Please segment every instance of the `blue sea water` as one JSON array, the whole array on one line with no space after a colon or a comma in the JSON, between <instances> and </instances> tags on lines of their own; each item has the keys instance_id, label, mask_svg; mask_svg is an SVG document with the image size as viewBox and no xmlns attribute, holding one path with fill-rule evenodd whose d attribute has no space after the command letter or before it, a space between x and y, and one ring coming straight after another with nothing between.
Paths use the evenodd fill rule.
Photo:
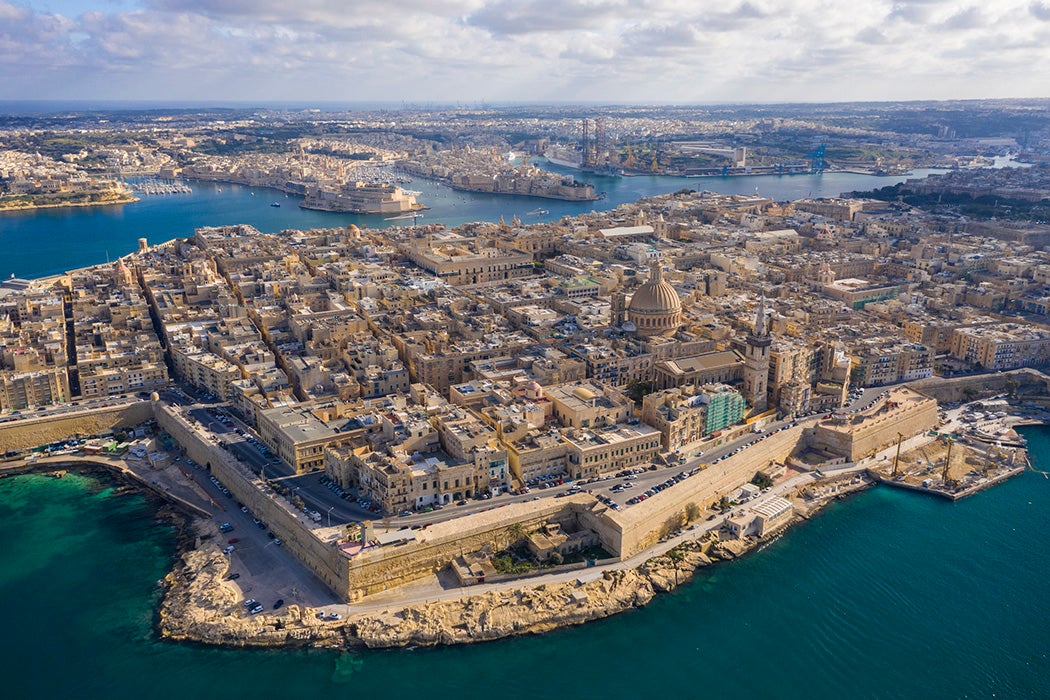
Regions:
<instances>
[{"instance_id":1,"label":"blue sea water","mask_svg":"<svg viewBox=\"0 0 1050 700\"><path fill-rule=\"evenodd\" d=\"M269 234L287 229L357 226L376 228L411 224L410 220L389 221L385 216L322 212L299 209L301 198L272 190L234 185L191 182L192 194L143 196L139 202L101 207L60 208L0 213L0 276L39 277L112 260L135 250L140 236L152 243L191 236L196 227L245 223ZM841 173L814 175L696 178L645 176L616 178L580 176L606 195L603 199L591 202L568 202L527 197L458 192L432 181L417 179L405 187L422 192L418 200L429 207L418 223L438 222L451 226L474 221L510 221L515 215L525 223L549 221L597 210L604 210L645 197L691 187L729 194L760 194L784 201L809 196L836 196L844 191L866 190L901 182L903 176L879 177ZM552 170L569 172L550 165Z\"/></svg>"},{"instance_id":2,"label":"blue sea water","mask_svg":"<svg viewBox=\"0 0 1050 700\"><path fill-rule=\"evenodd\" d=\"M302 698L311 697L396 698L563 698L618 700L660 696L682 698L1050 698L1050 610L1046 534L1050 529L1050 482L1031 472L958 503L880 486L833 505L745 559L704 569L690 584L638 610L587 625L543 635L463 647L386 651L228 650L159 641L151 629L158 581L172 564L174 537L171 526L154 521L148 503L139 496L118 496L91 478L28 476L0 480L0 601L6 618L0 666L7 698ZM1036 466L1050 467L1050 429L1027 430Z\"/></svg>"}]
</instances>

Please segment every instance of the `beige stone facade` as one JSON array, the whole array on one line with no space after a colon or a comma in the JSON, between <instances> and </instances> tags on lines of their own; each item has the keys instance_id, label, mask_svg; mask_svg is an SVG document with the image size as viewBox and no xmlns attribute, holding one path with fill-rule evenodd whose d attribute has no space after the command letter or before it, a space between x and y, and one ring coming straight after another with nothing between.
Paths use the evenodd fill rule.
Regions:
<instances>
[{"instance_id":1,"label":"beige stone facade","mask_svg":"<svg viewBox=\"0 0 1050 700\"><path fill-rule=\"evenodd\" d=\"M925 432L936 426L938 417L936 401L905 387L901 387L891 391L884 401L876 402L873 408L858 414L841 414L842 417L825 420L816 426L810 440L811 447L855 461L896 443L900 434L906 439Z\"/></svg>"},{"instance_id":2,"label":"beige stone facade","mask_svg":"<svg viewBox=\"0 0 1050 700\"><path fill-rule=\"evenodd\" d=\"M592 380L584 380L577 382L550 387L544 390L545 397L552 403L555 416L564 427L587 428L611 425L624 422L631 416L633 408L632 403L625 395L609 386Z\"/></svg>"}]
</instances>

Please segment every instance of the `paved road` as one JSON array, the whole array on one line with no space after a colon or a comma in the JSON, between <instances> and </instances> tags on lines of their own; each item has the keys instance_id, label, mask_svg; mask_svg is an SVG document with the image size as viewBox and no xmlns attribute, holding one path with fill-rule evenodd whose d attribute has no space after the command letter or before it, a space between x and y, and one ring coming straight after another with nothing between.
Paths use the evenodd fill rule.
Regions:
<instances>
[{"instance_id":1,"label":"paved road","mask_svg":"<svg viewBox=\"0 0 1050 700\"><path fill-rule=\"evenodd\" d=\"M527 578L466 587L444 588L432 578L422 584L410 584L397 590L369 595L365 603L329 605L326 610L338 611L346 615L358 614L423 603L465 598L489 592L580 580L586 582L600 578L604 572L634 568L686 541L698 539L709 532L721 528L725 522L725 515L697 523L693 529L687 529L680 534L659 543L625 560L602 566L560 572ZM812 472L793 477L770 488L763 498L788 494L800 486L815 482L820 478ZM848 474L863 471L867 466L859 464L842 470L836 474Z\"/></svg>"}]
</instances>

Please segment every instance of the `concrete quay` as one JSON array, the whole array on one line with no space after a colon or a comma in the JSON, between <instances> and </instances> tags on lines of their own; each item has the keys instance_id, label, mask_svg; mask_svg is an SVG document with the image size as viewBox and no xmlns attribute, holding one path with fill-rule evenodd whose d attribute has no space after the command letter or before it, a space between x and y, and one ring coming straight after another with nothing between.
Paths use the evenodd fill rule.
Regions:
<instances>
[{"instance_id":1,"label":"concrete quay","mask_svg":"<svg viewBox=\"0 0 1050 700\"><path fill-rule=\"evenodd\" d=\"M970 486L957 490L946 489L943 484L932 484L928 487L908 483L902 479L895 479L886 476L873 469L865 470L868 476L879 483L895 488L935 495L953 501L957 501L970 496L1003 482L1024 472L1026 467L1016 467L1009 470L984 479Z\"/></svg>"}]
</instances>

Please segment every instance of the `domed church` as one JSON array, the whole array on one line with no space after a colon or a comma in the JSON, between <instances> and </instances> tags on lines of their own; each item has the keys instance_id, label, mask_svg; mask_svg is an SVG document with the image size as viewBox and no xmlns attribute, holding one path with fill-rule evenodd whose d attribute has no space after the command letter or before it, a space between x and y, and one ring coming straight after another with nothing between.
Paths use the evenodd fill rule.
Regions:
<instances>
[{"instance_id":1,"label":"domed church","mask_svg":"<svg viewBox=\"0 0 1050 700\"><path fill-rule=\"evenodd\" d=\"M649 280L636 290L627 308L627 318L635 326L637 335L647 337L674 333L682 323L682 306L678 293L671 284L664 279L660 261L652 261Z\"/></svg>"}]
</instances>

